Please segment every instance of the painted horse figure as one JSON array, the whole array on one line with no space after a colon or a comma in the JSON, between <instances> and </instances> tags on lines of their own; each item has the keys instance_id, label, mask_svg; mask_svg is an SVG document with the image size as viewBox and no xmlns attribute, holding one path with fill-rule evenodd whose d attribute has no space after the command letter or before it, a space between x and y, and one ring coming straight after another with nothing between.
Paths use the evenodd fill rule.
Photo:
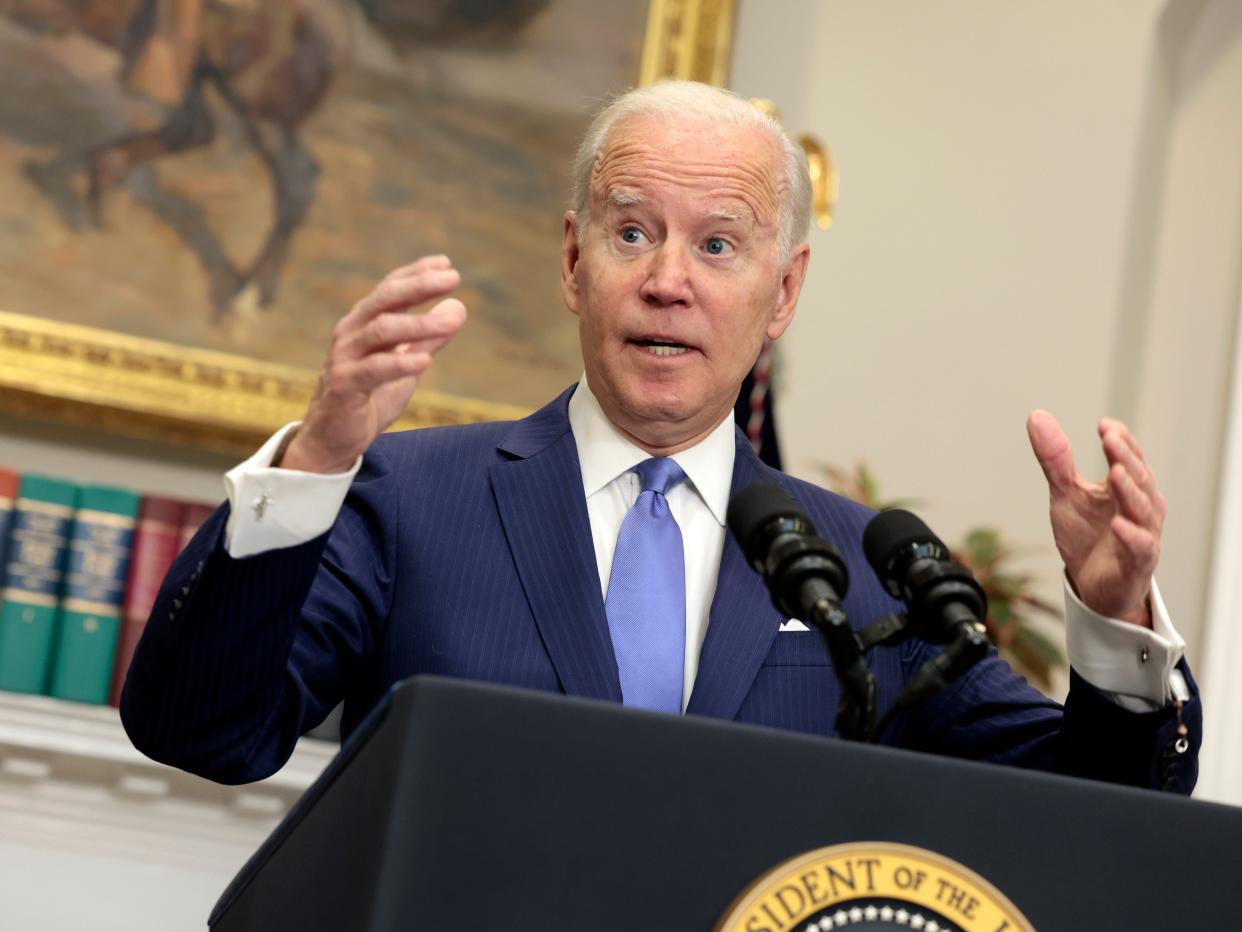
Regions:
<instances>
[{"instance_id":1,"label":"painted horse figure","mask_svg":"<svg viewBox=\"0 0 1242 932\"><path fill-rule=\"evenodd\" d=\"M349 23L345 8L327 0L0 0L0 12L23 24L43 30L80 31L121 52L121 78L127 89L163 105L161 124L108 139L83 152L66 153L47 163L28 163L27 174L51 194L63 194L66 170L85 170L87 203L92 221L101 226L103 199L107 191L144 163L211 143L217 126L204 91L211 85L238 119L248 141L265 165L274 191L274 220L257 254L244 269L236 269L197 213L160 211L198 256L208 277L213 316L220 317L247 285L256 285L260 306L272 303L291 239L314 200L317 164L297 133L305 120L315 110L348 58Z\"/></svg>"},{"instance_id":2,"label":"painted horse figure","mask_svg":"<svg viewBox=\"0 0 1242 932\"><path fill-rule=\"evenodd\" d=\"M154 206L194 251L207 274L214 318L226 313L241 292L253 284L261 307L272 304L292 238L314 201L318 165L298 134L305 120L315 111L350 57L351 18L347 0L0 0L0 13L36 31L81 32L121 53L121 78L127 89L163 106L160 125L126 133L81 151L62 153L48 162L26 164L26 174L57 202L65 203L71 173L86 171L87 206L91 220L101 226L103 197L140 165L211 143L217 128L205 91L212 86L244 129L245 136L266 167L274 193L274 221L256 255L244 269L236 268L206 225L201 210L186 204ZM545 5L548 0L352 0L390 38L443 39L490 29L515 29Z\"/></svg>"}]
</instances>

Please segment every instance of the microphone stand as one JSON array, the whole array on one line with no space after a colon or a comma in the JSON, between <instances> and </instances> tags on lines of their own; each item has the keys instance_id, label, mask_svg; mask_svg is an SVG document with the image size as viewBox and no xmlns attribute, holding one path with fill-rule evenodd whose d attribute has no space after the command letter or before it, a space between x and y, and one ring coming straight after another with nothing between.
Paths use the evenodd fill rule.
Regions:
<instances>
[{"instance_id":1,"label":"microphone stand","mask_svg":"<svg viewBox=\"0 0 1242 932\"><path fill-rule=\"evenodd\" d=\"M870 743L879 743L895 716L909 707L934 695L985 657L988 650L986 630L981 623L975 621L957 625L945 649L924 663L905 685L890 708L869 733ZM881 643L891 645L907 640L914 633L908 630L909 618L904 614L889 614L867 625L859 634L860 640L866 649Z\"/></svg>"},{"instance_id":2,"label":"microphone stand","mask_svg":"<svg viewBox=\"0 0 1242 932\"><path fill-rule=\"evenodd\" d=\"M808 578L802 584L802 604L809 607L806 620L811 622L824 638L842 689L835 725L839 736L851 741L867 741L875 726L876 704L876 679L866 662L862 643L849 624L844 611L835 597L816 578Z\"/></svg>"}]
</instances>

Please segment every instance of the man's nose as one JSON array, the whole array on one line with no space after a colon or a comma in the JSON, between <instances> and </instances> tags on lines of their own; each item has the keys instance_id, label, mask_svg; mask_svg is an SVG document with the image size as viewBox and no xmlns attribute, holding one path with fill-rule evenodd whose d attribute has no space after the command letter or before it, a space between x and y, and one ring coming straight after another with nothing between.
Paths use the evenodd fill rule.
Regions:
<instances>
[{"instance_id":1,"label":"man's nose","mask_svg":"<svg viewBox=\"0 0 1242 932\"><path fill-rule=\"evenodd\" d=\"M666 241L650 253L647 277L640 289L641 296L647 303L659 306L688 305L692 297L691 272L691 260L683 246Z\"/></svg>"}]
</instances>

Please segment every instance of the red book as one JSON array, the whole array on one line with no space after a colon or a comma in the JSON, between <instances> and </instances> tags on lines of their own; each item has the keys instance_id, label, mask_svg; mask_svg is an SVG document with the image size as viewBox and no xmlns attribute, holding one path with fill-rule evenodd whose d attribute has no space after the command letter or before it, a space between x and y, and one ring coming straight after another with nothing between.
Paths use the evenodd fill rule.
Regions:
<instances>
[{"instance_id":1,"label":"red book","mask_svg":"<svg viewBox=\"0 0 1242 932\"><path fill-rule=\"evenodd\" d=\"M119 705L120 694L134 651L151 611L161 583L181 547L181 537L187 503L161 496L147 495L142 498L138 521L135 529L129 569L122 606L122 623L109 701L112 706Z\"/></svg>"},{"instance_id":2,"label":"red book","mask_svg":"<svg viewBox=\"0 0 1242 932\"><path fill-rule=\"evenodd\" d=\"M7 574L5 557L12 515L18 495L20 483L20 474L13 470L5 467L0 467L0 588L2 588ZM0 602L4 596L0 593Z\"/></svg>"},{"instance_id":3,"label":"red book","mask_svg":"<svg viewBox=\"0 0 1242 932\"><path fill-rule=\"evenodd\" d=\"M0 498L11 500L16 499L20 483L20 475L16 471L6 467L0 467Z\"/></svg>"},{"instance_id":4,"label":"red book","mask_svg":"<svg viewBox=\"0 0 1242 932\"><path fill-rule=\"evenodd\" d=\"M178 552L186 546L202 524L215 512L217 506L198 503L185 503L182 517L180 541L180 546Z\"/></svg>"}]
</instances>

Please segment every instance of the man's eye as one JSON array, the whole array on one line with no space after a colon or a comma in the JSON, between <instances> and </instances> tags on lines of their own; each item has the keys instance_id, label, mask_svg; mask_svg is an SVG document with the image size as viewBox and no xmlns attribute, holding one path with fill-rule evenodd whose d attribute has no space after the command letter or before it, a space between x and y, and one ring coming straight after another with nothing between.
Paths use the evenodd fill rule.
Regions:
<instances>
[{"instance_id":1,"label":"man's eye","mask_svg":"<svg viewBox=\"0 0 1242 932\"><path fill-rule=\"evenodd\" d=\"M704 247L706 252L714 256L721 256L726 255L731 251L732 247L728 241L719 237L711 237L706 242Z\"/></svg>"},{"instance_id":2,"label":"man's eye","mask_svg":"<svg viewBox=\"0 0 1242 932\"><path fill-rule=\"evenodd\" d=\"M633 245L641 243L645 238L643 233L638 228L632 227L627 227L622 229L620 236L624 243Z\"/></svg>"}]
</instances>

